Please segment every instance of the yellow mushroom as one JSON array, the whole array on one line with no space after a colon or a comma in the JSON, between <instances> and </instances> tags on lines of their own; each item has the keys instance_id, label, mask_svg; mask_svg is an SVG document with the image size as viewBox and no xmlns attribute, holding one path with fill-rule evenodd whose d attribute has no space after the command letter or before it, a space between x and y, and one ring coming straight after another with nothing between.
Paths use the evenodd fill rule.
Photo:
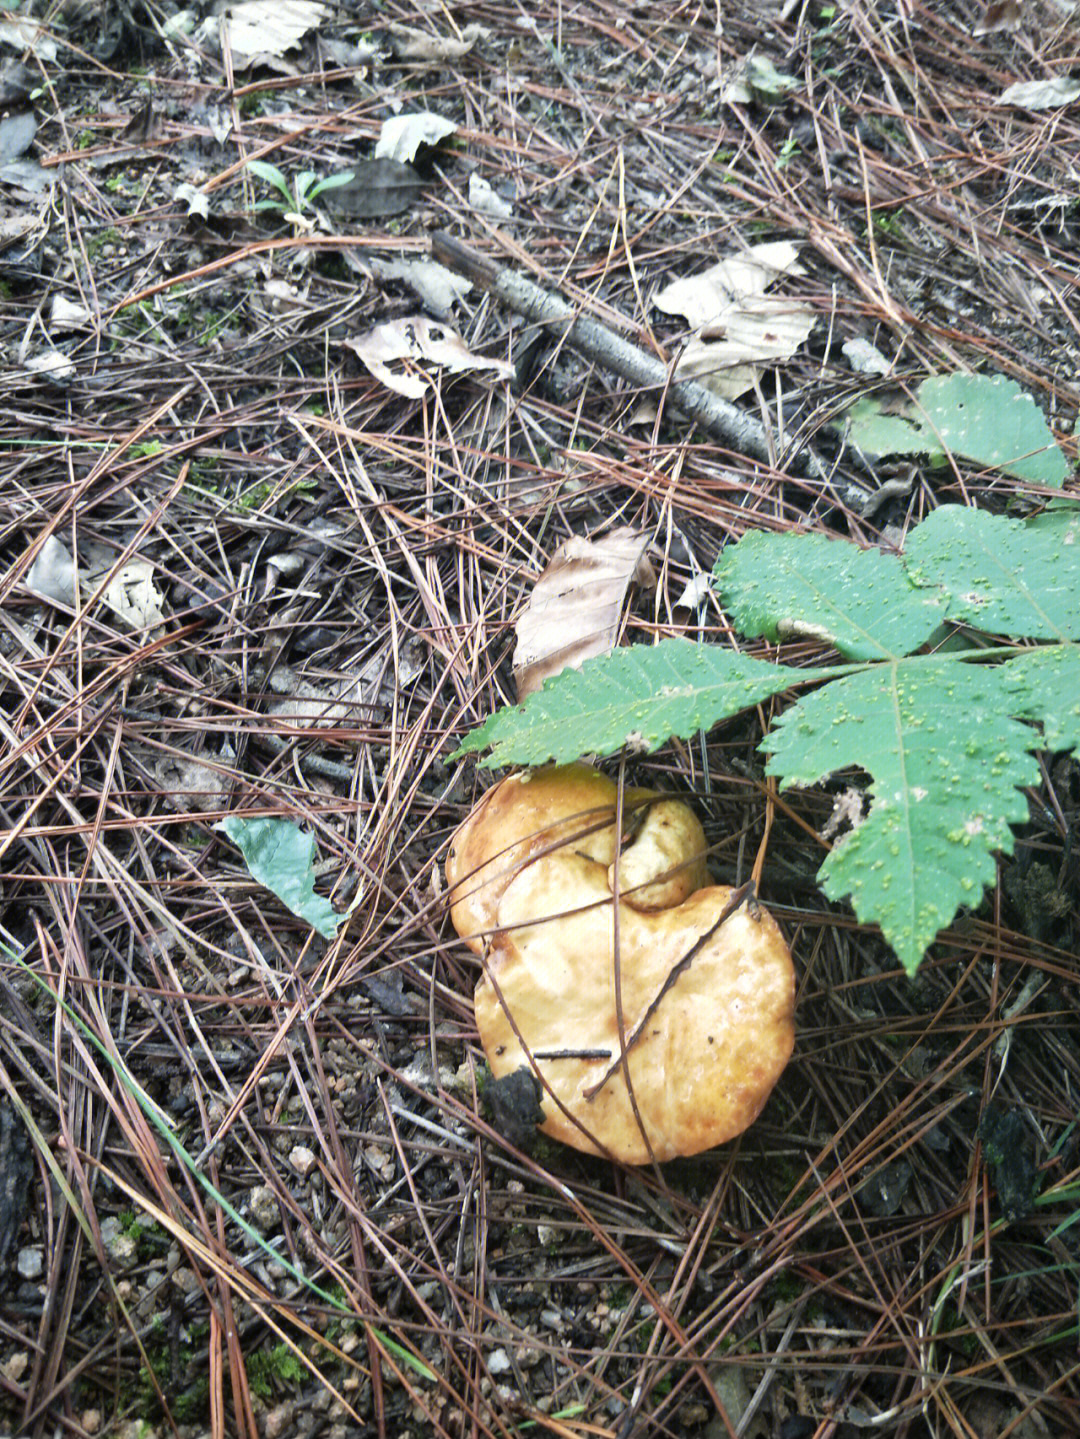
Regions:
<instances>
[{"instance_id":1,"label":"yellow mushroom","mask_svg":"<svg viewBox=\"0 0 1080 1439\"><path fill-rule=\"evenodd\" d=\"M492 1073L497 1079L524 1066L537 1075L542 1086L543 1132L586 1152L605 1153L631 1165L696 1153L739 1135L756 1118L792 1052L795 978L789 951L773 918L739 892L711 884L704 860L705 836L689 805L648 790L625 790L622 848L615 841L616 787L611 780L582 764L543 769L505 780L487 793L455 835L446 867L453 923L486 965L475 992L476 1021ZM616 1002L616 924L612 890L618 849L618 975L621 1005Z\"/></svg>"}]
</instances>

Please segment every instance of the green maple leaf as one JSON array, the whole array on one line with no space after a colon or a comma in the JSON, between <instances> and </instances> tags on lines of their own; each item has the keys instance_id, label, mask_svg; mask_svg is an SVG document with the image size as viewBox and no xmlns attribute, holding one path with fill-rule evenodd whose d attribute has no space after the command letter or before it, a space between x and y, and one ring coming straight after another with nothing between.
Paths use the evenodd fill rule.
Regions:
<instances>
[{"instance_id":1,"label":"green maple leaf","mask_svg":"<svg viewBox=\"0 0 1080 1439\"><path fill-rule=\"evenodd\" d=\"M819 870L823 890L833 900L848 897L861 921L877 923L909 972L914 973L931 942L963 905L975 905L995 876L994 854L1013 851L1013 826L1028 816L1023 787L1039 783L1035 751L1080 747L1080 521L1080 508L1066 505L1025 522L945 505L911 533L903 555L890 555L813 535L752 533L724 552L715 572L720 593L737 627L748 636L815 636L853 662L797 668L757 660L730 650L677 640L623 650L551 679L520 708L500 711L466 739L458 753L492 746L489 763L538 763L613 752L629 742L638 750L653 749L674 735L685 738L775 693L817 684L789 707L762 742L768 769L785 786L814 784L838 770L857 767L871 777L866 819L834 847ZM946 633L950 624L968 633L969 647L917 654ZM983 641L970 632L1028 642L1027 647Z\"/></svg>"}]
</instances>

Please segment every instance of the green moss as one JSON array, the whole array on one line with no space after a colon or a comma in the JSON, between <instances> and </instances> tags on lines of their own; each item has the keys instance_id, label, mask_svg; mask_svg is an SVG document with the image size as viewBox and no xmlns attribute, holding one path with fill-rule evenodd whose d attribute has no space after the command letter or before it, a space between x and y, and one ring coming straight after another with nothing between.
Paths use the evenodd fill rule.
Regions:
<instances>
[{"instance_id":1,"label":"green moss","mask_svg":"<svg viewBox=\"0 0 1080 1439\"><path fill-rule=\"evenodd\" d=\"M274 1398L275 1386L300 1385L307 1371L287 1344L281 1343L269 1350L259 1350L247 1356L245 1362L248 1382L252 1392L265 1401Z\"/></svg>"},{"instance_id":2,"label":"green moss","mask_svg":"<svg viewBox=\"0 0 1080 1439\"><path fill-rule=\"evenodd\" d=\"M242 117L249 117L263 114L267 100L272 92L268 90L253 90L238 97L236 102L238 114Z\"/></svg>"},{"instance_id":3,"label":"green moss","mask_svg":"<svg viewBox=\"0 0 1080 1439\"><path fill-rule=\"evenodd\" d=\"M91 259L96 258L107 244L119 244L121 237L119 231L113 227L108 227L98 233L88 238L85 245L87 256Z\"/></svg>"},{"instance_id":4,"label":"green moss","mask_svg":"<svg viewBox=\"0 0 1080 1439\"><path fill-rule=\"evenodd\" d=\"M779 1275L769 1287L768 1292L770 1299L774 1302L790 1303L797 1299L804 1291L804 1283L795 1275L788 1272Z\"/></svg>"},{"instance_id":5,"label":"green moss","mask_svg":"<svg viewBox=\"0 0 1080 1439\"><path fill-rule=\"evenodd\" d=\"M196 1423L206 1418L209 1408L209 1399L210 1389L208 1376L202 1375L169 1405L174 1419L181 1423Z\"/></svg>"}]
</instances>

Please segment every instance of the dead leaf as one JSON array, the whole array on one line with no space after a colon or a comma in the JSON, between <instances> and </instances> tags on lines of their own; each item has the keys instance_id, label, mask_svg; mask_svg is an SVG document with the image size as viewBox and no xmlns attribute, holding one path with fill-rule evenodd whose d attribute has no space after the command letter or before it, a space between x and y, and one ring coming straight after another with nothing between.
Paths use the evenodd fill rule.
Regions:
<instances>
[{"instance_id":1,"label":"dead leaf","mask_svg":"<svg viewBox=\"0 0 1080 1439\"><path fill-rule=\"evenodd\" d=\"M777 105L787 92L798 87L800 81L795 77L778 71L770 59L751 52L729 71L721 87L720 99L722 104L745 105L756 102L766 105Z\"/></svg>"},{"instance_id":2,"label":"dead leaf","mask_svg":"<svg viewBox=\"0 0 1080 1439\"><path fill-rule=\"evenodd\" d=\"M809 334L816 322L816 312L808 306L784 297L760 296L732 307L726 315L702 329L687 349L686 370L691 371L689 353L692 347L699 356L702 369L721 369L741 364L766 363L789 358ZM678 373L683 374L684 364L680 363Z\"/></svg>"},{"instance_id":3,"label":"dead leaf","mask_svg":"<svg viewBox=\"0 0 1080 1439\"><path fill-rule=\"evenodd\" d=\"M489 32L479 24L469 24L462 29L460 38L435 36L423 31L398 23L391 23L387 28L391 46L397 59L431 63L445 63L460 59L472 49L478 39L485 38Z\"/></svg>"},{"instance_id":4,"label":"dead leaf","mask_svg":"<svg viewBox=\"0 0 1080 1439\"><path fill-rule=\"evenodd\" d=\"M426 309L440 319L446 319L453 308L472 288L472 283L432 260L401 258L397 257L387 258L372 256L368 262L372 273L379 280L398 280L412 289Z\"/></svg>"},{"instance_id":5,"label":"dead leaf","mask_svg":"<svg viewBox=\"0 0 1080 1439\"><path fill-rule=\"evenodd\" d=\"M683 591L675 603L676 608L686 608L696 611L701 607L711 592L713 587L711 574L706 571L702 571L692 577L687 583Z\"/></svg>"},{"instance_id":6,"label":"dead leaf","mask_svg":"<svg viewBox=\"0 0 1080 1439\"><path fill-rule=\"evenodd\" d=\"M27 589L45 599L69 608L74 607L75 595L76 571L73 557L65 545L53 535L48 535L38 551L27 573L25 583Z\"/></svg>"},{"instance_id":7,"label":"dead leaf","mask_svg":"<svg viewBox=\"0 0 1080 1439\"><path fill-rule=\"evenodd\" d=\"M0 105L6 105L24 100L35 90L40 82L39 77L30 69L14 58L8 57L0 65Z\"/></svg>"},{"instance_id":8,"label":"dead leaf","mask_svg":"<svg viewBox=\"0 0 1080 1439\"><path fill-rule=\"evenodd\" d=\"M1033 111L1039 111L1068 105L1080 97L1080 82L1065 76L1056 76L1051 79L1027 82L1018 82L1008 87L995 102L1000 105L1013 105Z\"/></svg>"},{"instance_id":9,"label":"dead leaf","mask_svg":"<svg viewBox=\"0 0 1080 1439\"><path fill-rule=\"evenodd\" d=\"M209 219L209 197L204 191L188 182L182 182L174 187L173 199L178 202L186 204L188 217L194 215L205 220Z\"/></svg>"},{"instance_id":10,"label":"dead leaf","mask_svg":"<svg viewBox=\"0 0 1080 1439\"><path fill-rule=\"evenodd\" d=\"M16 17L7 18L0 22L0 44L5 44L21 52L28 51L41 61L49 65L56 60L58 52L57 44L48 30L38 22L28 17Z\"/></svg>"},{"instance_id":11,"label":"dead leaf","mask_svg":"<svg viewBox=\"0 0 1080 1439\"><path fill-rule=\"evenodd\" d=\"M71 301L61 294L55 294L52 299L49 317L49 331L64 332L82 328L92 323L93 319L92 312L83 304Z\"/></svg>"},{"instance_id":12,"label":"dead leaf","mask_svg":"<svg viewBox=\"0 0 1080 1439\"><path fill-rule=\"evenodd\" d=\"M100 599L116 616L133 629L139 630L154 629L164 624L163 597L155 582L155 567L151 562L134 556L122 564L107 582ZM80 572L81 587L95 593L109 569L95 567Z\"/></svg>"},{"instance_id":13,"label":"dead leaf","mask_svg":"<svg viewBox=\"0 0 1080 1439\"><path fill-rule=\"evenodd\" d=\"M45 212L44 208L39 214L25 213L0 215L0 250L24 239L38 229Z\"/></svg>"},{"instance_id":14,"label":"dead leaf","mask_svg":"<svg viewBox=\"0 0 1080 1439\"><path fill-rule=\"evenodd\" d=\"M653 303L665 313L682 315L693 328L699 328L721 317L740 301L764 294L767 288L784 274L803 275L805 271L798 263L798 247L789 240L761 244L724 259L698 275L673 281L656 294Z\"/></svg>"},{"instance_id":15,"label":"dead leaf","mask_svg":"<svg viewBox=\"0 0 1080 1439\"><path fill-rule=\"evenodd\" d=\"M59 384L67 383L76 373L76 366L68 356L57 350L51 349L25 359L25 369L31 373L36 374Z\"/></svg>"},{"instance_id":16,"label":"dead leaf","mask_svg":"<svg viewBox=\"0 0 1080 1439\"><path fill-rule=\"evenodd\" d=\"M173 752L169 754L147 754L144 760L157 779L164 802L176 811L219 812L226 806L233 781L226 767L201 762L196 758Z\"/></svg>"},{"instance_id":17,"label":"dead leaf","mask_svg":"<svg viewBox=\"0 0 1080 1439\"><path fill-rule=\"evenodd\" d=\"M228 45L235 62L250 63L257 55L279 56L297 45L304 36L327 17L329 8L318 0L245 0L227 12L227 31Z\"/></svg>"},{"instance_id":18,"label":"dead leaf","mask_svg":"<svg viewBox=\"0 0 1080 1439\"><path fill-rule=\"evenodd\" d=\"M7 186L16 187L27 195L41 194L52 187L55 182L55 171L44 168L35 161L27 159L22 159L0 166L0 183Z\"/></svg>"},{"instance_id":19,"label":"dead leaf","mask_svg":"<svg viewBox=\"0 0 1080 1439\"><path fill-rule=\"evenodd\" d=\"M147 99L120 132L119 140L138 145L144 145L160 139L162 131L162 119L155 111L152 99Z\"/></svg>"},{"instance_id":20,"label":"dead leaf","mask_svg":"<svg viewBox=\"0 0 1080 1439\"><path fill-rule=\"evenodd\" d=\"M788 297L765 295L764 290L782 275L805 273L797 263L798 248L788 240L759 245L727 258L698 275L672 282L657 294L653 302L665 313L683 315L695 330L676 367L676 378L694 378L723 398L734 399L751 388L764 366L788 359L807 338L817 319L814 309Z\"/></svg>"},{"instance_id":21,"label":"dead leaf","mask_svg":"<svg viewBox=\"0 0 1080 1439\"><path fill-rule=\"evenodd\" d=\"M401 163L411 163L422 146L435 146L458 130L457 124L435 113L426 111L390 117L383 123L374 153L376 158L388 158Z\"/></svg>"},{"instance_id":22,"label":"dead leaf","mask_svg":"<svg viewBox=\"0 0 1080 1439\"><path fill-rule=\"evenodd\" d=\"M628 527L620 527L594 540L573 536L562 543L541 575L516 623L517 642L513 658L514 674L520 700L540 688L544 680L568 667L577 668L587 659L613 650L625 599L630 583L656 583L645 553L649 538Z\"/></svg>"},{"instance_id":23,"label":"dead leaf","mask_svg":"<svg viewBox=\"0 0 1080 1439\"><path fill-rule=\"evenodd\" d=\"M432 381L422 370L410 369L404 374L389 370L389 364L402 361L418 366L437 366L455 373L467 371L495 371L502 379L509 379L514 373L513 366L505 361L478 356L471 352L457 333L445 324L432 321L421 314L383 323L344 343L355 352L369 371L390 389L409 398L421 398Z\"/></svg>"},{"instance_id":24,"label":"dead leaf","mask_svg":"<svg viewBox=\"0 0 1080 1439\"><path fill-rule=\"evenodd\" d=\"M982 19L975 27L972 32L973 37L981 37L996 32L1013 33L1019 30L1021 23L1021 0L996 0L987 9Z\"/></svg>"},{"instance_id":25,"label":"dead leaf","mask_svg":"<svg viewBox=\"0 0 1080 1439\"><path fill-rule=\"evenodd\" d=\"M415 636L399 645L396 662L386 647L372 655L350 675L322 678L322 683L313 683L296 670L284 665L275 666L268 682L272 690L284 698L270 701L267 713L301 728L360 730L386 711L403 688L413 684L426 669L428 656L425 644Z\"/></svg>"},{"instance_id":26,"label":"dead leaf","mask_svg":"<svg viewBox=\"0 0 1080 1439\"><path fill-rule=\"evenodd\" d=\"M5 166L22 157L32 144L38 129L37 119L32 113L21 112L7 117L0 120L0 164Z\"/></svg>"},{"instance_id":27,"label":"dead leaf","mask_svg":"<svg viewBox=\"0 0 1080 1439\"><path fill-rule=\"evenodd\" d=\"M419 199L425 185L424 180L411 165L388 158L372 158L358 161L351 166L353 180L320 192L318 205L329 212L361 219L389 217L404 212Z\"/></svg>"}]
</instances>

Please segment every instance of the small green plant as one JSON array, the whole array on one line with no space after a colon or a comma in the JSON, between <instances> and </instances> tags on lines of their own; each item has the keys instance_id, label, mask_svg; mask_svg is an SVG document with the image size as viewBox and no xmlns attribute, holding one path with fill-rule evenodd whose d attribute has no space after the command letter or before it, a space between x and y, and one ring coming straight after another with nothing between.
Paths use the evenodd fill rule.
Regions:
<instances>
[{"instance_id":1,"label":"small green plant","mask_svg":"<svg viewBox=\"0 0 1080 1439\"><path fill-rule=\"evenodd\" d=\"M463 741L459 755L492 746L491 763L539 763L630 749L648 753L675 735L685 739L774 695L815 686L783 713L762 742L767 772L786 786L811 786L839 770L856 768L871 776L868 814L830 851L818 874L822 889L834 901L849 897L860 920L876 924L912 975L932 942L963 906L974 906L996 875L994 853L1013 851L1012 825L1028 818L1024 788L1041 783L1034 751L1074 749L1080 738L1080 505L1060 504L1024 522L960 506L941 506L910 533L901 555L812 534L751 532L721 554L714 580L737 631L751 638L815 640L838 651L844 662L797 667L679 638L623 649L552 678L521 707L499 711Z\"/></svg>"},{"instance_id":2,"label":"small green plant","mask_svg":"<svg viewBox=\"0 0 1080 1439\"><path fill-rule=\"evenodd\" d=\"M784 170L801 151L800 144L794 136L788 136L784 141L776 158L774 167L778 171Z\"/></svg>"},{"instance_id":3,"label":"small green plant","mask_svg":"<svg viewBox=\"0 0 1080 1439\"><path fill-rule=\"evenodd\" d=\"M131 445L128 450L128 457L134 459L155 457L163 452L163 443L157 439L147 441L139 442Z\"/></svg>"},{"instance_id":4,"label":"small green plant","mask_svg":"<svg viewBox=\"0 0 1080 1439\"><path fill-rule=\"evenodd\" d=\"M277 482L259 481L248 487L236 500L236 508L243 512L260 509L270 501L280 502L294 494L309 498L318 488L318 481L308 478L302 478L283 485Z\"/></svg>"},{"instance_id":5,"label":"small green plant","mask_svg":"<svg viewBox=\"0 0 1080 1439\"><path fill-rule=\"evenodd\" d=\"M296 174L291 185L283 172L271 163L249 159L246 166L253 175L274 187L279 195L258 201L253 208L257 211L277 210L286 218L304 217L305 212L314 208L314 202L324 191L342 186L354 179L354 171L339 172L321 179L312 171L301 171Z\"/></svg>"},{"instance_id":6,"label":"small green plant","mask_svg":"<svg viewBox=\"0 0 1080 1439\"><path fill-rule=\"evenodd\" d=\"M902 226L902 213L894 210L877 212L872 215L875 230L882 235L889 237L899 236L903 233Z\"/></svg>"}]
</instances>

